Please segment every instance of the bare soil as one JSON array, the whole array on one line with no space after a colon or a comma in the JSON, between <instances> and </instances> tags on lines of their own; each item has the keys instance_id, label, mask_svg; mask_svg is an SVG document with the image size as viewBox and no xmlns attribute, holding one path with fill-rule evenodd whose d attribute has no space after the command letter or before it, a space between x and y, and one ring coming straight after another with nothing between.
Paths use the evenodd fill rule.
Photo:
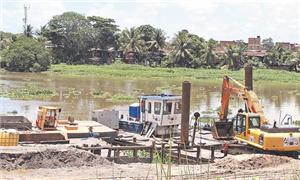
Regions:
<instances>
[{"instance_id":1,"label":"bare soil","mask_svg":"<svg viewBox=\"0 0 300 180\"><path fill-rule=\"evenodd\" d=\"M252 170L259 169L267 167L272 167L290 162L292 159L288 157L283 156L267 155L253 155L246 159L238 160L235 158L228 157L219 161L216 162L213 166L214 166L219 169L226 170L232 170L230 171L237 170Z\"/></svg>"},{"instance_id":2,"label":"bare soil","mask_svg":"<svg viewBox=\"0 0 300 180\"><path fill-rule=\"evenodd\" d=\"M104 158L100 156L93 154L89 152L76 149L72 149L59 151L51 149L39 152L31 152L20 154L0 153L0 168L5 170L22 169L50 168L74 167L91 166L107 164L112 164Z\"/></svg>"},{"instance_id":3,"label":"bare soil","mask_svg":"<svg viewBox=\"0 0 300 180\"><path fill-rule=\"evenodd\" d=\"M103 157L84 151L72 148L70 148L59 150L49 149L38 152L16 153L4 153L0 154L0 179L18 179L22 180L27 179L86 179L169 179L203 179L251 179L255 178L272 180L275 179L293 179L300 176L300 161L288 157L280 156L256 154L229 156L223 159L219 159L214 163L198 165L179 165L173 164L170 168L170 176L167 176L168 166L152 163L137 163L117 164L109 162Z\"/></svg>"}]
</instances>

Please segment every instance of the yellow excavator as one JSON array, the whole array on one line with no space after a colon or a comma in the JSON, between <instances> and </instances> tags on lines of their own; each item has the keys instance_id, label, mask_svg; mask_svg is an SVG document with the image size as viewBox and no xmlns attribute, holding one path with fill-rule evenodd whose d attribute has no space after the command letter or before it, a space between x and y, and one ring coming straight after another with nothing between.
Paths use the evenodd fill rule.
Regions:
<instances>
[{"instance_id":1,"label":"yellow excavator","mask_svg":"<svg viewBox=\"0 0 300 180\"><path fill-rule=\"evenodd\" d=\"M59 119L61 117L59 117L62 110L60 107L50 106L40 106L38 112L36 123L36 127L42 130L56 130L58 125L64 125L64 127L68 130L77 130L78 128L78 127L77 123L74 123L74 118L69 116L67 120Z\"/></svg>"},{"instance_id":2,"label":"yellow excavator","mask_svg":"<svg viewBox=\"0 0 300 180\"><path fill-rule=\"evenodd\" d=\"M239 141L255 147L261 150L266 151L282 153L293 157L298 158L298 151L300 151L300 146L299 142L300 138L300 128L289 124L284 125L280 124L277 125L276 121L271 125L264 114L262 107L255 92L228 76L224 76L223 81L222 90L221 109L219 113L220 121L217 121L212 128L212 134L215 139L235 139ZM232 95L236 96L240 99L245 102L245 109L240 109L235 117L230 120L227 117L228 113L229 101ZM252 80L252 67L251 69L251 82Z\"/></svg>"}]
</instances>

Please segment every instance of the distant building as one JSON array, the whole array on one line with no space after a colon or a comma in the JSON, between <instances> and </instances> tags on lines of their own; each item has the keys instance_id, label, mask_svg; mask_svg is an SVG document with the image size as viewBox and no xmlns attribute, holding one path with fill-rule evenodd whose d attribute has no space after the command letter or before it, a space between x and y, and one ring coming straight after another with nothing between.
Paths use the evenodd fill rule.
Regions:
<instances>
[{"instance_id":1,"label":"distant building","mask_svg":"<svg viewBox=\"0 0 300 180\"><path fill-rule=\"evenodd\" d=\"M260 36L256 36L258 37L252 37L248 38L248 51L261 51L262 49L261 40Z\"/></svg>"},{"instance_id":2,"label":"distant building","mask_svg":"<svg viewBox=\"0 0 300 180\"><path fill-rule=\"evenodd\" d=\"M292 50L295 51L300 51L300 44L296 43L294 43L292 47Z\"/></svg>"},{"instance_id":3,"label":"distant building","mask_svg":"<svg viewBox=\"0 0 300 180\"><path fill-rule=\"evenodd\" d=\"M248 40L248 44L247 51L242 55L250 57L255 57L262 58L267 55L266 51L262 49L261 39L260 36L256 36L258 37L249 37Z\"/></svg>"},{"instance_id":4,"label":"distant building","mask_svg":"<svg viewBox=\"0 0 300 180\"><path fill-rule=\"evenodd\" d=\"M278 46L281 46L286 49L293 51L295 51L300 50L300 44L295 43L283 42L276 42L277 47Z\"/></svg>"},{"instance_id":5,"label":"distant building","mask_svg":"<svg viewBox=\"0 0 300 180\"><path fill-rule=\"evenodd\" d=\"M286 49L291 50L292 48L292 44L288 42L276 42L276 46L280 46Z\"/></svg>"}]
</instances>

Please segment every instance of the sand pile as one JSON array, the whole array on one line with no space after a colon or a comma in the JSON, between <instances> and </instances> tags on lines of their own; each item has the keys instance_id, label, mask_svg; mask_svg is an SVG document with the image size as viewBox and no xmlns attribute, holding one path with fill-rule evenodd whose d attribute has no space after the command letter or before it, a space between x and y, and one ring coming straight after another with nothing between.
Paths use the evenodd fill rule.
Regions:
<instances>
[{"instance_id":1,"label":"sand pile","mask_svg":"<svg viewBox=\"0 0 300 180\"><path fill-rule=\"evenodd\" d=\"M93 154L89 152L75 149L71 149L63 151L52 150L48 150L40 152L33 152L22 154L5 154L7 153L0 154L0 169L4 169L9 170L22 168L26 169L47 168L75 167L86 166L91 166L112 164L104 158L100 156Z\"/></svg>"},{"instance_id":2,"label":"sand pile","mask_svg":"<svg viewBox=\"0 0 300 180\"><path fill-rule=\"evenodd\" d=\"M273 167L277 166L281 164L287 163L291 161L291 158L283 156L267 155L254 155L256 156L251 156L250 158L242 160L237 160L229 157L221 160L215 163L214 166L219 169L228 170L235 170L239 169L244 170L251 170L263 168L268 167Z\"/></svg>"}]
</instances>

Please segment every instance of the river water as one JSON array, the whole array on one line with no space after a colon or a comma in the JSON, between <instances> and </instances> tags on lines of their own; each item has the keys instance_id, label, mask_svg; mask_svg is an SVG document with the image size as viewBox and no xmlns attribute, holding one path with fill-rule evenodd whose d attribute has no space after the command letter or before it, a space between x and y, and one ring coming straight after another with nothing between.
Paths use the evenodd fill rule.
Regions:
<instances>
[{"instance_id":1,"label":"river water","mask_svg":"<svg viewBox=\"0 0 300 180\"><path fill-rule=\"evenodd\" d=\"M80 120L84 120L91 119L91 111L97 109L108 109L127 110L129 103L115 103L109 102L105 99L101 98L95 98L90 94L92 90L99 90L112 93L110 94L123 93L131 96L137 92L142 95L143 94L164 93L181 94L180 88L182 82L169 79L163 80L154 80L148 79L144 80L134 79L123 79L99 78L63 77L55 75L27 73L0 72L0 88L13 88L22 87L28 85L53 89L57 92L58 95L48 100L28 100L12 99L0 97L0 114L4 114L13 111L17 111L19 115L24 115L33 121L36 117L38 106L43 105L53 105L63 107L62 115L65 116L71 115ZM294 120L300 120L300 84L284 84L262 83L256 84L254 81L254 90L257 94L263 106L266 117L271 121L278 120L280 116L282 117L286 114L292 115ZM221 96L221 82L204 80L192 82L191 112L199 111L202 114L208 114L212 116L217 116L217 110L220 106ZM230 110L234 115L237 109L244 106L242 101L235 98L230 102ZM77 96L66 96L66 92L71 88L79 92Z\"/></svg>"}]
</instances>

